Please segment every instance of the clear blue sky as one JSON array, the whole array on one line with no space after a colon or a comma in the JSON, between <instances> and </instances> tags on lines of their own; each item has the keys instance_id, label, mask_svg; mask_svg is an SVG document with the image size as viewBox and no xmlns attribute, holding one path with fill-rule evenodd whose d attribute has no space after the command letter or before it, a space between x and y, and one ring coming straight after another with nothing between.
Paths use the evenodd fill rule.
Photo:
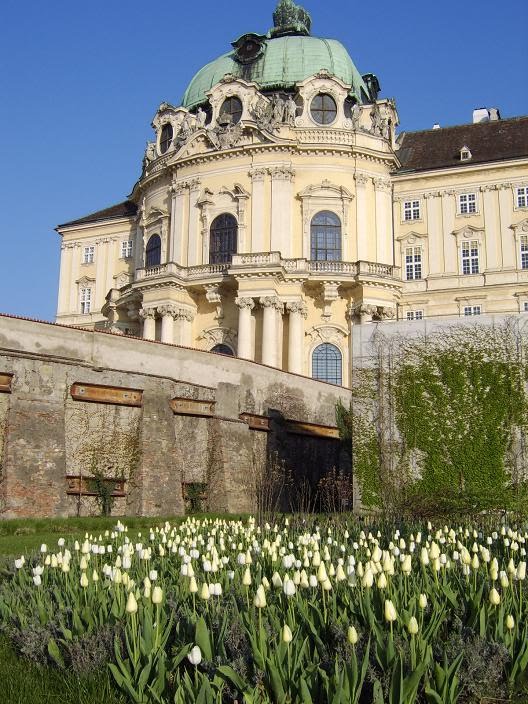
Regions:
<instances>
[{"instance_id":1,"label":"clear blue sky","mask_svg":"<svg viewBox=\"0 0 528 704\"><path fill-rule=\"evenodd\" d=\"M270 28L275 1L239 2L220 0L162 3L116 0L93 0L81 3L74 0L2 0L2 40L0 44L0 189L2 254L0 280L0 311L51 320L55 315L59 257L59 239L54 226L125 199L138 176L146 139L152 138L150 122L160 102L179 103L186 85L198 68L230 48L230 42L247 31L264 32ZM377 73L384 97L396 98L402 130L429 129L435 121L443 125L470 122L473 107L498 106L504 118L528 113L528 81L527 16L525 0L487 0L428 2L362 2L351 0L307 0L303 4L313 17L312 34L342 40L361 73Z\"/></svg>"}]
</instances>

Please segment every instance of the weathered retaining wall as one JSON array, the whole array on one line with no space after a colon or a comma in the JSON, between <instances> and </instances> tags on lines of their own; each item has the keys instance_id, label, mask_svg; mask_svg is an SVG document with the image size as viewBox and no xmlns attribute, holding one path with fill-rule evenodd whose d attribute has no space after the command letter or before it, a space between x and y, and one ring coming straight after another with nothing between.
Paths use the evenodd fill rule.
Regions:
<instances>
[{"instance_id":1,"label":"weathered retaining wall","mask_svg":"<svg viewBox=\"0 0 528 704\"><path fill-rule=\"evenodd\" d=\"M254 505L254 473L272 453L287 463L295 476L307 475L314 479L344 460L335 428L335 405L339 398L348 405L350 391L246 361L170 345L14 318L0 315L0 517L63 516L100 512L102 496L112 492L113 513L128 515L164 515L184 513L184 491L199 484L207 485L207 506L218 511L250 511Z\"/></svg>"}]
</instances>

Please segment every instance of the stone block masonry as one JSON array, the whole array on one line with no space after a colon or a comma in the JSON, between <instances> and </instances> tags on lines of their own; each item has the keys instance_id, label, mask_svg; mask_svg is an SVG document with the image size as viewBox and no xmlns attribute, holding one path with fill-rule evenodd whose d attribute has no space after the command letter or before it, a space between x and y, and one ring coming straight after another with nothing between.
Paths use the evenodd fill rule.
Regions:
<instances>
[{"instance_id":1,"label":"stone block masonry","mask_svg":"<svg viewBox=\"0 0 528 704\"><path fill-rule=\"evenodd\" d=\"M175 515L185 513L185 495L191 487L203 487L207 509L234 512L250 511L255 508L254 467L264 466L271 452L279 455L288 465L294 477L316 477L339 462L339 441L329 439L325 426L335 426L335 406L339 398L348 406L349 390L243 360L155 342L0 315L0 518L85 515L101 512L102 496L110 494L113 515ZM303 443L286 421L295 421L323 427L321 437L306 438L306 452L297 450Z\"/></svg>"}]
</instances>

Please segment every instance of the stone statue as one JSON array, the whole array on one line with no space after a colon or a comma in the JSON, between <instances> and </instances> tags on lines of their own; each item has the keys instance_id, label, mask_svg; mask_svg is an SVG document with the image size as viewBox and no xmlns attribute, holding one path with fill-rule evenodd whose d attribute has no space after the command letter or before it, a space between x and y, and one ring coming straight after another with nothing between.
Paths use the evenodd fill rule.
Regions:
<instances>
[{"instance_id":1,"label":"stone statue","mask_svg":"<svg viewBox=\"0 0 528 704\"><path fill-rule=\"evenodd\" d=\"M383 124L384 122L379 106L375 103L370 113L371 125L371 133L377 136L383 136Z\"/></svg>"},{"instance_id":2,"label":"stone statue","mask_svg":"<svg viewBox=\"0 0 528 704\"><path fill-rule=\"evenodd\" d=\"M273 108L272 103L264 98L260 98L253 109L253 115L259 128L266 131L272 131L272 112Z\"/></svg>"},{"instance_id":3,"label":"stone statue","mask_svg":"<svg viewBox=\"0 0 528 704\"><path fill-rule=\"evenodd\" d=\"M201 129L205 127L205 123L207 118L207 114L206 113L201 107L199 107L196 114L196 120L198 129Z\"/></svg>"},{"instance_id":4,"label":"stone statue","mask_svg":"<svg viewBox=\"0 0 528 704\"><path fill-rule=\"evenodd\" d=\"M360 124L361 112L361 108L359 104L355 103L351 110L351 115L352 129L358 131Z\"/></svg>"},{"instance_id":5,"label":"stone statue","mask_svg":"<svg viewBox=\"0 0 528 704\"><path fill-rule=\"evenodd\" d=\"M156 158L156 146L155 142L149 142L147 141L144 155L143 160L143 170Z\"/></svg>"},{"instance_id":6,"label":"stone statue","mask_svg":"<svg viewBox=\"0 0 528 704\"><path fill-rule=\"evenodd\" d=\"M186 114L184 118L182 123L181 128L180 138L184 141L188 139L191 134L193 130L193 126L190 115Z\"/></svg>"},{"instance_id":7,"label":"stone statue","mask_svg":"<svg viewBox=\"0 0 528 704\"><path fill-rule=\"evenodd\" d=\"M279 95L275 94L272 99L272 118L273 126L278 126L283 122L285 110L285 101L282 100Z\"/></svg>"},{"instance_id":8,"label":"stone statue","mask_svg":"<svg viewBox=\"0 0 528 704\"><path fill-rule=\"evenodd\" d=\"M297 113L297 105L290 94L285 102L284 110L285 118L286 123L291 126L295 126L295 121Z\"/></svg>"}]
</instances>

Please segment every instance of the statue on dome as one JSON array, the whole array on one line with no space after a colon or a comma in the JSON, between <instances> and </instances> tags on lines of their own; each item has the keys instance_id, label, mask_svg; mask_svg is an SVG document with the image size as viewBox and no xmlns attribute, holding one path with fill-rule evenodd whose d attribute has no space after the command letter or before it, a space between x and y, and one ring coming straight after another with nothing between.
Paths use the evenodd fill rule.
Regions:
<instances>
[{"instance_id":1,"label":"statue on dome","mask_svg":"<svg viewBox=\"0 0 528 704\"><path fill-rule=\"evenodd\" d=\"M143 160L143 170L153 161L156 159L156 143L147 141L144 155Z\"/></svg>"},{"instance_id":2,"label":"statue on dome","mask_svg":"<svg viewBox=\"0 0 528 704\"><path fill-rule=\"evenodd\" d=\"M370 113L371 125L371 133L377 136L383 136L384 126L384 121L378 104L374 103L373 107Z\"/></svg>"},{"instance_id":3,"label":"statue on dome","mask_svg":"<svg viewBox=\"0 0 528 704\"><path fill-rule=\"evenodd\" d=\"M297 105L292 95L289 95L285 103L285 123L293 127L295 125L295 121L297 114Z\"/></svg>"},{"instance_id":4,"label":"statue on dome","mask_svg":"<svg viewBox=\"0 0 528 704\"><path fill-rule=\"evenodd\" d=\"M355 103L351 110L351 115L352 129L356 131L359 129L360 124L361 112L361 108L359 103Z\"/></svg>"},{"instance_id":5,"label":"statue on dome","mask_svg":"<svg viewBox=\"0 0 528 704\"><path fill-rule=\"evenodd\" d=\"M200 129L204 128L206 122L207 116L206 112L201 108L203 107L198 107L198 109L196 115L197 128Z\"/></svg>"},{"instance_id":6,"label":"statue on dome","mask_svg":"<svg viewBox=\"0 0 528 704\"><path fill-rule=\"evenodd\" d=\"M294 3L293 0L279 0L273 16L274 26L270 33L271 37L281 36L290 34L297 35L309 35L311 28L311 18L308 12L302 7Z\"/></svg>"},{"instance_id":7,"label":"statue on dome","mask_svg":"<svg viewBox=\"0 0 528 704\"><path fill-rule=\"evenodd\" d=\"M274 94L272 100L272 121L274 127L282 124L284 118L285 108L285 102L278 94Z\"/></svg>"}]
</instances>

